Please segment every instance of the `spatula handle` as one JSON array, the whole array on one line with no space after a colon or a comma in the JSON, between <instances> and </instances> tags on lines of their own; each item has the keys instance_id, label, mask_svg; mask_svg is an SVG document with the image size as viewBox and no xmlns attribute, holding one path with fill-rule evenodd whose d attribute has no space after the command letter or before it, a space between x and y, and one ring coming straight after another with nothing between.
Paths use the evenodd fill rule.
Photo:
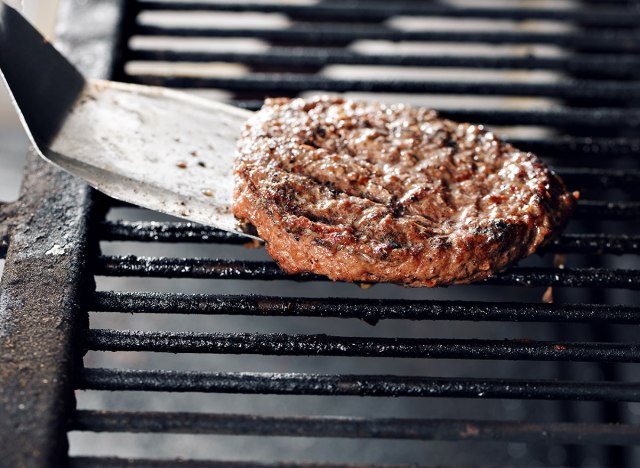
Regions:
<instances>
[{"instance_id":1,"label":"spatula handle","mask_svg":"<svg viewBox=\"0 0 640 468\"><path fill-rule=\"evenodd\" d=\"M76 100L85 85L85 80L81 73L70 63L23 17L14 9L0 1L0 75L8 89L23 125L35 144L41 148L46 147L58 131L70 107Z\"/></svg>"}]
</instances>

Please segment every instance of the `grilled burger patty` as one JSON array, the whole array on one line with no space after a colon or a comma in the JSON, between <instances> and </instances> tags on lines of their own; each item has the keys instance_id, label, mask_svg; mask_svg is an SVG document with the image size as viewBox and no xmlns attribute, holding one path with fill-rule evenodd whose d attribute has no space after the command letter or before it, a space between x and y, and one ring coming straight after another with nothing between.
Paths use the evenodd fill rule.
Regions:
<instances>
[{"instance_id":1,"label":"grilled burger patty","mask_svg":"<svg viewBox=\"0 0 640 468\"><path fill-rule=\"evenodd\" d=\"M333 280L400 283L410 286L431 286L473 282L487 277L529 254L563 228L576 200L567 190L561 180L532 153L522 152L480 126L443 119L430 109L323 97L308 99L271 99L247 122L238 145L235 170L234 216L255 226L270 255L289 273L310 272L326 275Z\"/></svg>"}]
</instances>

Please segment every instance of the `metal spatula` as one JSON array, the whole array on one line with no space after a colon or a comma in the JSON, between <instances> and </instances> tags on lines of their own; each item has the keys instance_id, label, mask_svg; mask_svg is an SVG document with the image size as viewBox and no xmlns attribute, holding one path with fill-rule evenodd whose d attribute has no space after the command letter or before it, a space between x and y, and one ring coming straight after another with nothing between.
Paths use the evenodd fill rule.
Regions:
<instances>
[{"instance_id":1,"label":"metal spatula","mask_svg":"<svg viewBox=\"0 0 640 468\"><path fill-rule=\"evenodd\" d=\"M235 146L241 127L251 113L242 109L159 87L140 86L85 78L33 27L15 10L0 1L0 74L13 99L13 103L34 146L44 159L85 180L93 187L113 197L136 205L229 231L254 237L243 229L231 213L233 182L232 172Z\"/></svg>"}]
</instances>

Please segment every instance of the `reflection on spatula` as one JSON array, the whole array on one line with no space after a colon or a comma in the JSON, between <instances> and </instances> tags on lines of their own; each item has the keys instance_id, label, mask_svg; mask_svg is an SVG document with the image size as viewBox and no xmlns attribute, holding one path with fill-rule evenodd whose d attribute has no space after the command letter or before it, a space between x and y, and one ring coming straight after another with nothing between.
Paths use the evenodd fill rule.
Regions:
<instances>
[{"instance_id":1,"label":"reflection on spatula","mask_svg":"<svg viewBox=\"0 0 640 468\"><path fill-rule=\"evenodd\" d=\"M85 78L15 10L0 1L0 75L8 88L23 125L39 154L48 161L85 180L93 187L113 197L136 205L247 236L231 212L233 181L232 174L235 146L241 127L252 113L232 106L214 102L164 88L134 85Z\"/></svg>"}]
</instances>

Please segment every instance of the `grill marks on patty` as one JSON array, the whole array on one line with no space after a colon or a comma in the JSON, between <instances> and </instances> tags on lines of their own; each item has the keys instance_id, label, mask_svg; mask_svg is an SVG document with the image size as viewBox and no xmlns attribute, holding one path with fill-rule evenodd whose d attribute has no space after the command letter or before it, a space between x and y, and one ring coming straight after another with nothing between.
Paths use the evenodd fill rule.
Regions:
<instances>
[{"instance_id":1,"label":"grill marks on patty","mask_svg":"<svg viewBox=\"0 0 640 468\"><path fill-rule=\"evenodd\" d=\"M531 253L564 223L574 202L560 181L533 155L513 148L479 126L457 123L439 118L434 111L401 105L387 106L378 103L345 101L341 98L318 98L307 100L272 99L247 123L238 147L234 212L239 219L254 224L272 256L289 272L314 271L335 279L361 281L394 281L416 286L465 282L488 276L519 257Z\"/></svg>"}]
</instances>

